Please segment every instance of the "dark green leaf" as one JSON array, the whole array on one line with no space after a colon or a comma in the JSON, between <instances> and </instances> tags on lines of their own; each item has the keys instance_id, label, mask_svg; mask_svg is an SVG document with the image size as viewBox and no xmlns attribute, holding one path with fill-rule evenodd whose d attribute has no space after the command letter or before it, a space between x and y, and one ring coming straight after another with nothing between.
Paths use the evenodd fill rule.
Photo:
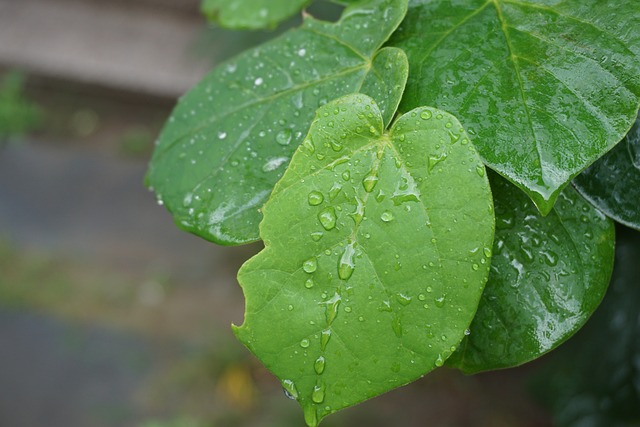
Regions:
<instances>
[{"instance_id":1,"label":"dark green leaf","mask_svg":"<svg viewBox=\"0 0 640 427\"><path fill-rule=\"evenodd\" d=\"M640 425L640 337L640 288L638 281L640 274L640 233L619 226L616 253L616 263L610 288L600 307L586 326L570 341L559 349L536 377L536 392L552 411L557 427L631 427Z\"/></svg>"},{"instance_id":2,"label":"dark green leaf","mask_svg":"<svg viewBox=\"0 0 640 427\"><path fill-rule=\"evenodd\" d=\"M393 116L403 92L408 67L404 53L397 49L378 49L400 22L406 11L406 0L371 0L364 5L347 8L338 23L327 23L308 18L300 29L290 31L276 39L241 55L217 68L179 102L161 135L149 169L147 181L170 211L179 226L198 235L221 244L240 244L258 240L259 209L286 168L290 158L305 134L317 108L332 99L346 94L363 91L380 103L387 121Z\"/></svg>"},{"instance_id":3,"label":"dark green leaf","mask_svg":"<svg viewBox=\"0 0 640 427\"><path fill-rule=\"evenodd\" d=\"M432 105L455 114L468 130L482 157L489 166L527 192L543 214L549 213L561 190L570 180L614 146L627 132L635 119L640 100L640 8L637 1L615 0L471 0L463 1L441 0L412 0L407 18L389 44L406 49L411 66L409 83L401 108L405 110L421 105Z\"/></svg>"},{"instance_id":4,"label":"dark green leaf","mask_svg":"<svg viewBox=\"0 0 640 427\"><path fill-rule=\"evenodd\" d=\"M561 193L556 204L548 216L542 217L530 200L514 186L496 175L491 175L496 215L496 231L490 276L468 336L447 363L468 373L516 366L536 358L556 347L579 330L598 306L607 289L613 265L615 236L613 223L579 196L575 190L568 188Z\"/></svg>"},{"instance_id":5,"label":"dark green leaf","mask_svg":"<svg viewBox=\"0 0 640 427\"><path fill-rule=\"evenodd\" d=\"M299 11L305 6L311 2L311 0L203 0L202 5L202 10L209 20L216 22L223 27L235 29L255 29L272 28L281 22L290 17Z\"/></svg>"},{"instance_id":6,"label":"dark green leaf","mask_svg":"<svg viewBox=\"0 0 640 427\"><path fill-rule=\"evenodd\" d=\"M483 164L458 121L452 115L430 108L419 108L399 118L388 132L384 132L382 116L374 102L364 95L350 95L320 108L308 135L265 206L261 232L266 248L242 267L238 277L246 297L245 323L234 331L242 342L281 380L284 387L303 407L308 425L316 425L324 416L409 382L442 365L461 340L472 319L488 274L493 231L492 199Z\"/></svg>"},{"instance_id":7,"label":"dark green leaf","mask_svg":"<svg viewBox=\"0 0 640 427\"><path fill-rule=\"evenodd\" d=\"M640 230L640 117L625 138L608 153L593 165L587 169L573 181L574 185L580 193L598 208L610 217L630 227Z\"/></svg>"}]
</instances>

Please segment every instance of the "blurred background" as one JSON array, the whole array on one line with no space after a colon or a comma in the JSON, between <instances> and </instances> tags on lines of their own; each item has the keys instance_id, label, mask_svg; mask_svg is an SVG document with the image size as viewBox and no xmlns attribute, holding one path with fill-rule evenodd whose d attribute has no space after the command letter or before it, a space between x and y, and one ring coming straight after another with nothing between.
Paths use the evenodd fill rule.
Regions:
<instances>
[{"instance_id":1,"label":"blurred background","mask_svg":"<svg viewBox=\"0 0 640 427\"><path fill-rule=\"evenodd\" d=\"M244 304L235 274L241 263L259 250L259 246L221 248L176 229L170 216L143 186L143 178L154 142L176 99L219 62L278 33L240 33L208 27L199 13L199 0L0 0L0 427L128 427L230 427L303 426L302 414L295 402L286 399L277 381L235 340L229 325L242 323ZM326 419L326 426L424 426L441 427L627 426L640 425L639 279L640 239L637 233L619 227L618 259L625 259L625 270L618 268L610 293L586 329L555 353L520 368L468 377L443 368L415 383ZM310 11L314 16L336 17L340 9L321 3Z\"/></svg>"}]
</instances>

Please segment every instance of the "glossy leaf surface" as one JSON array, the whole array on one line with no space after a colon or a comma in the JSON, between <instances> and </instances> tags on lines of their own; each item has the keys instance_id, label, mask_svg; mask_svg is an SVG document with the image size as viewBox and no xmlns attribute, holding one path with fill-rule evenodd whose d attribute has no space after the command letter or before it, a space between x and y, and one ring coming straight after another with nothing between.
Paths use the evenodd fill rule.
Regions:
<instances>
[{"instance_id":1,"label":"glossy leaf surface","mask_svg":"<svg viewBox=\"0 0 640 427\"><path fill-rule=\"evenodd\" d=\"M378 49L400 22L406 11L406 0L372 0L360 6L348 7L338 23L329 23L307 18L303 26L252 50L247 51L216 69L180 100L161 135L148 172L147 181L172 214L179 227L220 244L239 244L258 240L259 210L285 170L293 153L306 133L318 106L345 94L363 91L379 102L387 121L392 117L401 98L407 76L408 65L403 52L398 49Z\"/></svg>"},{"instance_id":2,"label":"glossy leaf surface","mask_svg":"<svg viewBox=\"0 0 640 427\"><path fill-rule=\"evenodd\" d=\"M611 0L465 0L412 0L407 17L389 44L406 49L411 66L409 82L401 109L406 110L422 105L430 105L454 113L468 130L486 164L527 192L542 213L548 214L561 190L575 176L605 153L624 137L635 119L640 101L640 11L637 1Z\"/></svg>"},{"instance_id":3,"label":"glossy leaf surface","mask_svg":"<svg viewBox=\"0 0 640 427\"><path fill-rule=\"evenodd\" d=\"M640 275L640 233L623 227L618 227L618 239L616 251L616 265L610 287L600 307L585 327L572 339L555 352L544 366L542 372L537 372L535 378L536 392L554 415L554 425L559 427L600 426L630 427L638 425L640 418L640 342L640 304L640 287L637 282Z\"/></svg>"},{"instance_id":4,"label":"glossy leaf surface","mask_svg":"<svg viewBox=\"0 0 640 427\"><path fill-rule=\"evenodd\" d=\"M579 330L598 306L607 289L613 266L615 233L613 222L593 207L570 187L562 192L557 203L548 216L542 217L528 197L502 178L494 174L491 179L496 215L496 231L490 276L468 336L447 363L468 373L516 366L534 359L556 347Z\"/></svg>"},{"instance_id":5,"label":"glossy leaf surface","mask_svg":"<svg viewBox=\"0 0 640 427\"><path fill-rule=\"evenodd\" d=\"M242 267L238 277L246 298L245 324L235 330L239 339L281 380L286 391L302 405L308 425L316 425L324 416L409 382L442 365L461 340L474 315L488 274L494 223L490 189L481 160L458 121L453 116L431 108L420 108L404 115L385 133L381 114L371 99L362 95L350 95L320 108L308 135L265 206L261 232L266 248Z\"/></svg>"},{"instance_id":6,"label":"glossy leaf surface","mask_svg":"<svg viewBox=\"0 0 640 427\"><path fill-rule=\"evenodd\" d=\"M306 5L312 2L309 0L204 0L202 3L202 10L209 20L217 23L223 27L235 29L252 29L273 28L278 24L296 13Z\"/></svg>"},{"instance_id":7,"label":"glossy leaf surface","mask_svg":"<svg viewBox=\"0 0 640 427\"><path fill-rule=\"evenodd\" d=\"M615 220L640 231L640 119L638 119L626 137L615 147L593 165L587 169L572 182L579 192L599 209Z\"/></svg>"}]
</instances>

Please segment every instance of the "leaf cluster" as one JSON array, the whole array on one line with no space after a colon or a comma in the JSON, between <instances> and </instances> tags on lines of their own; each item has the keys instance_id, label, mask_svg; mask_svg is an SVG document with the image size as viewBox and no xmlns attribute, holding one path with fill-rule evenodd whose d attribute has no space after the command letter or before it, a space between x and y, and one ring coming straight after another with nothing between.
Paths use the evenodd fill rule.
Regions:
<instances>
[{"instance_id":1,"label":"leaf cluster","mask_svg":"<svg viewBox=\"0 0 640 427\"><path fill-rule=\"evenodd\" d=\"M234 245L263 240L266 248L242 267L238 277L247 301L244 325L234 328L239 339L279 378L287 395L301 404L307 423L313 427L329 414L410 382L445 364L468 373L517 366L554 349L582 327L601 302L610 280L614 257L614 220L640 230L638 179L640 175L640 11L635 3L618 0L463 0L364 0L338 2L347 6L338 22L324 22L305 14L303 24L218 66L180 100L159 138L146 179L181 228L221 245ZM210 19L231 28L271 28L307 5L309 1L204 0L203 9Z\"/></svg>"}]
</instances>

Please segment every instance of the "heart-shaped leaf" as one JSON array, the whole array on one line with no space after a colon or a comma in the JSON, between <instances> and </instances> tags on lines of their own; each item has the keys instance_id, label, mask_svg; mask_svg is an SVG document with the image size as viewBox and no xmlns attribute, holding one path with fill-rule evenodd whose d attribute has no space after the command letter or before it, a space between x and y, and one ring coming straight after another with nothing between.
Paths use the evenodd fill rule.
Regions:
<instances>
[{"instance_id":1,"label":"heart-shaped leaf","mask_svg":"<svg viewBox=\"0 0 640 427\"><path fill-rule=\"evenodd\" d=\"M311 0L203 0L202 5L202 10L209 20L217 23L223 27L235 29L255 29L272 28L281 22L293 15L305 6L311 2Z\"/></svg>"},{"instance_id":2,"label":"heart-shaped leaf","mask_svg":"<svg viewBox=\"0 0 640 427\"><path fill-rule=\"evenodd\" d=\"M320 108L307 136L264 208L264 219L259 228L266 248L241 268L238 278L246 297L245 323L234 331L242 342L281 380L286 391L302 405L308 425L316 425L324 416L409 382L442 365L461 340L474 315L488 275L494 224L491 193L483 164L458 121L450 114L429 108L419 108L399 118L387 133L375 102L363 95L349 95Z\"/></svg>"},{"instance_id":3,"label":"heart-shaped leaf","mask_svg":"<svg viewBox=\"0 0 640 427\"><path fill-rule=\"evenodd\" d=\"M467 129L486 163L528 193L543 214L550 212L556 198L570 180L614 146L627 132L635 119L640 101L640 11L637 1L615 0L475 0L460 1L441 0L412 0L407 17L389 44L405 49L411 65L409 81L401 109L406 110L422 105L432 105L455 114Z\"/></svg>"},{"instance_id":4,"label":"heart-shaped leaf","mask_svg":"<svg viewBox=\"0 0 640 427\"><path fill-rule=\"evenodd\" d=\"M516 366L534 359L558 346L580 329L598 306L607 289L613 266L615 233L613 222L593 207L570 187L562 192L550 214L543 218L528 198L514 186L494 174L491 181L494 198L496 218L496 230L490 276L468 336L446 364L468 373Z\"/></svg>"},{"instance_id":5,"label":"heart-shaped leaf","mask_svg":"<svg viewBox=\"0 0 640 427\"><path fill-rule=\"evenodd\" d=\"M176 222L181 228L220 244L241 244L259 239L258 226L261 216L258 210L265 202L306 132L318 106L342 95L361 91L371 96L380 104L386 121L390 120L398 105L406 82L408 65L404 53L396 48L378 49L400 22L406 11L406 0L374 0L345 9L341 20L334 24L307 18L303 26L259 47L244 53L214 70L179 102L160 137L148 171L147 182L173 215Z\"/></svg>"},{"instance_id":6,"label":"heart-shaped leaf","mask_svg":"<svg viewBox=\"0 0 640 427\"><path fill-rule=\"evenodd\" d=\"M640 230L640 170L640 117L625 138L615 147L593 165L587 169L573 181L574 185L579 192L600 210L613 219L630 227Z\"/></svg>"}]
</instances>

